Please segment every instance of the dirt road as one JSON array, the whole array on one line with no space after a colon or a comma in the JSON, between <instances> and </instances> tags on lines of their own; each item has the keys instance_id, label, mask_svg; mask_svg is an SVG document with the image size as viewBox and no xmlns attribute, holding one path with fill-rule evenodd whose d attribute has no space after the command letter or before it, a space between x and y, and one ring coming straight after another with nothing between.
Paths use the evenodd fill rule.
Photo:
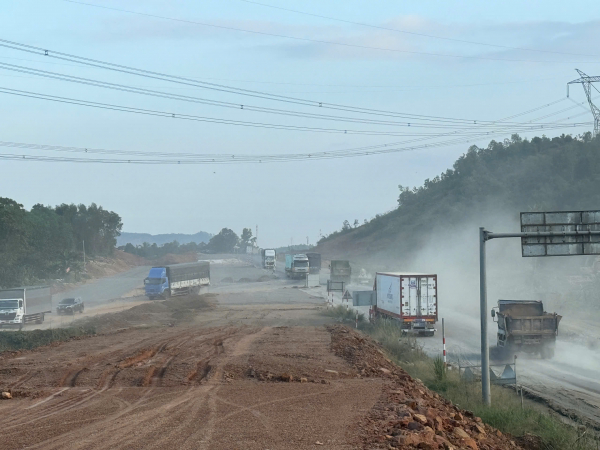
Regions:
<instances>
[{"instance_id":1,"label":"dirt road","mask_svg":"<svg viewBox=\"0 0 600 450\"><path fill-rule=\"evenodd\" d=\"M57 347L2 360L3 383L11 388L17 400L0 403L0 425L3 430L3 448L149 448L313 448L318 440L331 448L354 448L356 443L352 425L373 406L381 392L381 380L357 380L348 365L329 351L330 335L325 329L310 327L227 327L186 327L182 329L136 330L67 343ZM289 374L295 381L284 383L277 380L283 374ZM337 371L341 376L325 370Z\"/></svg>"},{"instance_id":2,"label":"dirt road","mask_svg":"<svg viewBox=\"0 0 600 450\"><path fill-rule=\"evenodd\" d=\"M325 327L329 319L319 313L324 301L316 289L300 289L293 281L269 276L261 269L240 261L230 261L226 264L215 264L210 294L172 299L167 302L144 302L130 309L92 318L103 333L32 350L0 355L0 390L11 392L13 399L0 401L0 427L3 431L2 448L79 449L277 449L415 448L425 442L431 448L442 448L451 441L455 447L480 448L507 448L509 441L444 401L388 361L378 347L346 329Z\"/></svg>"}]
</instances>

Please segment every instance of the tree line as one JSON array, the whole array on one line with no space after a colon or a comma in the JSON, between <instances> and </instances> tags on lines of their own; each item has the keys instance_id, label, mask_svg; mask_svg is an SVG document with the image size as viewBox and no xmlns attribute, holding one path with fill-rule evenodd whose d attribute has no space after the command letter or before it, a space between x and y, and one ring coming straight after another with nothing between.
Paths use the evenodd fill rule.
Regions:
<instances>
[{"instance_id":1,"label":"tree line","mask_svg":"<svg viewBox=\"0 0 600 450\"><path fill-rule=\"evenodd\" d=\"M145 242L141 245L134 246L133 244L129 243L122 247L124 251L132 254L151 259L158 258L170 254L182 254L191 252L204 253L233 253L237 251L245 252L247 245L255 245L257 237L253 237L251 228L243 228L241 235L239 236L232 230L228 228L223 228L220 232L212 237L208 243L196 243L180 244L176 241L164 244L159 246L155 243L152 244Z\"/></svg>"},{"instance_id":2,"label":"tree line","mask_svg":"<svg viewBox=\"0 0 600 450\"><path fill-rule=\"evenodd\" d=\"M7 287L35 284L51 278L65 278L69 274L78 273L83 270L83 249L90 256L103 256L112 254L116 244L116 239L122 228L122 222L120 216L114 212L106 210L94 203L90 205L63 204L53 207L36 204L29 211L21 204L12 199L0 197L0 286Z\"/></svg>"},{"instance_id":3,"label":"tree line","mask_svg":"<svg viewBox=\"0 0 600 450\"><path fill-rule=\"evenodd\" d=\"M345 223L341 230L324 237L319 243L324 243L348 233L356 239L370 236L372 245L376 242L393 242L397 250L417 249L436 227L460 226L468 219L502 211L508 213L518 221L518 211L589 210L599 210L598 191L600 184L600 136L595 138L589 132L579 136L563 135L552 138L544 136L525 140L516 134L501 142L493 140L485 147L471 146L466 153L457 159L452 168L431 179L426 179L422 186L411 188L399 184L398 208L388 213L379 215L355 229Z\"/></svg>"}]
</instances>

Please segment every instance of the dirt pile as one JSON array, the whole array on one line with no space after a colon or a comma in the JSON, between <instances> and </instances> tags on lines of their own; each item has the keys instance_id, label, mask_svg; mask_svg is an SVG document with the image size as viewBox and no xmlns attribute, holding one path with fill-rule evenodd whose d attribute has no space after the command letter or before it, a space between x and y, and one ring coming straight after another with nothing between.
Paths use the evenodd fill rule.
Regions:
<instances>
[{"instance_id":1,"label":"dirt pile","mask_svg":"<svg viewBox=\"0 0 600 450\"><path fill-rule=\"evenodd\" d=\"M87 278L98 278L115 275L131 269L134 267L148 264L144 258L119 250L115 250L111 257L95 257L87 261L86 266L86 272Z\"/></svg>"},{"instance_id":2,"label":"dirt pile","mask_svg":"<svg viewBox=\"0 0 600 450\"><path fill-rule=\"evenodd\" d=\"M192 321L197 314L214 307L214 299L218 294L203 294L201 295L190 295L174 297L168 300L150 302L132 307L121 312L105 314L98 316L81 319L74 322L74 326L92 327L100 334L113 332L117 330L135 327L152 326L173 326L178 324Z\"/></svg>"},{"instance_id":3,"label":"dirt pile","mask_svg":"<svg viewBox=\"0 0 600 450\"><path fill-rule=\"evenodd\" d=\"M519 445L516 440L485 424L470 411L462 410L438 395L430 391L418 380L412 378L403 370L390 361L376 343L351 329L341 326L334 326L329 328L332 338L331 347L334 353L353 365L363 377L382 377L390 381L384 387L380 400L361 423L361 437L364 448L435 449L459 449L484 450L524 449L532 447Z\"/></svg>"}]
</instances>

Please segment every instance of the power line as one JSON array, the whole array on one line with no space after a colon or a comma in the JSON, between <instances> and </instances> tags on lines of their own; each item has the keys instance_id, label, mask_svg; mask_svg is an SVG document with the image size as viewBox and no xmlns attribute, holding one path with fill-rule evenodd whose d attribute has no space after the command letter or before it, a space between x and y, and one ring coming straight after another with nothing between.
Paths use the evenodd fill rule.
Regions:
<instances>
[{"instance_id":1,"label":"power line","mask_svg":"<svg viewBox=\"0 0 600 450\"><path fill-rule=\"evenodd\" d=\"M180 153L127 151L84 148L9 142L0 142L0 147L23 148L38 150L127 156L128 159L105 158L55 157L9 154L0 154L0 159L9 160L56 162L119 164L221 164L238 164L280 162L288 162L309 160L333 159L394 153L434 148L466 142L478 137L492 137L496 135L505 134L507 130L495 130L491 132L482 132L475 136L468 137L454 138L439 142L406 146L410 141L395 143L384 144L325 152L292 154L248 155L240 154L236 155ZM584 124L563 124L559 122L587 114L588 111L554 122L555 128L575 127ZM557 112L558 113L580 106L576 105ZM539 130L539 125L531 128ZM137 157L148 157L141 160ZM546 129L553 128L546 125Z\"/></svg>"},{"instance_id":2,"label":"power line","mask_svg":"<svg viewBox=\"0 0 600 450\"><path fill-rule=\"evenodd\" d=\"M367 130L340 129L279 124L260 122L251 122L202 116L165 111L153 110L121 105L97 102L86 100L8 88L0 86L1 93L56 102L116 111L126 112L172 119L178 119L221 124L295 131L303 131L340 134L382 136L438 136L439 133L413 133ZM415 124L410 128L425 128L452 129L451 125L423 125ZM516 128L530 128L529 123L511 123L510 125ZM480 122L487 127L506 126L506 122L500 124ZM462 129L462 134L472 131L474 127ZM457 131L447 134L457 134Z\"/></svg>"},{"instance_id":3,"label":"power line","mask_svg":"<svg viewBox=\"0 0 600 450\"><path fill-rule=\"evenodd\" d=\"M522 47L515 47L503 45L486 43L454 38L450 38L446 37L428 34L375 25L362 22L351 21L329 16L306 12L249 0L238 0L246 3L258 5L269 8L291 12L298 14L326 19L343 23L362 26L377 29L430 38L448 41L492 47L514 50L518 50L536 52L574 56L583 56L600 57L600 55L594 54L585 54L535 49ZM76 4L81 2L72 2Z\"/></svg>"},{"instance_id":4,"label":"power line","mask_svg":"<svg viewBox=\"0 0 600 450\"><path fill-rule=\"evenodd\" d=\"M470 122L472 119L461 119L402 113L377 109L357 107L327 102L308 100L300 98L281 95L218 84L205 82L193 79L146 70L69 54L46 49L3 39L0 39L0 45L11 49L59 59L103 69L185 85L204 88L217 91L294 104L304 106L308 106L364 114L406 118L417 120L445 120L463 122ZM38 70L4 63L5 68L11 67L57 75L56 73ZM233 104L237 108L241 104ZM57 74L64 77L68 75Z\"/></svg>"},{"instance_id":5,"label":"power line","mask_svg":"<svg viewBox=\"0 0 600 450\"><path fill-rule=\"evenodd\" d=\"M295 131L303 131L325 133L356 135L383 136L436 136L440 133L409 133L362 130L322 128L257 122L250 122L227 119L214 118L187 114L164 111L152 110L128 106L96 102L85 100L20 90L2 87L0 85L0 93L75 105L115 111L126 112L171 119L178 119L221 124L260 128ZM525 124L524 127L530 127Z\"/></svg>"},{"instance_id":6,"label":"power line","mask_svg":"<svg viewBox=\"0 0 600 450\"><path fill-rule=\"evenodd\" d=\"M81 84L144 95L222 107L268 113L287 116L343 122L402 127L450 128L458 126L485 124L493 127L494 121L441 118L422 116L408 115L402 118L413 120L412 122L402 122L383 120L368 119L301 112L248 105L164 92L92 79L79 77L0 62L0 68L17 72ZM438 122L435 126L430 123L421 124L417 121ZM400 117L399 112L397 116L391 117Z\"/></svg>"},{"instance_id":7,"label":"power line","mask_svg":"<svg viewBox=\"0 0 600 450\"><path fill-rule=\"evenodd\" d=\"M561 61L517 59L498 58L479 56L460 55L413 51L381 47L370 46L307 38L259 31L195 21L164 16L112 7L71 0L62 0L69 3L110 10L178 22L234 31L242 32L266 36L275 37L307 42L363 49L366 50L374 50L398 53L440 57L470 59L475 59L508 62L528 62L543 63L596 64L600 63L599 61Z\"/></svg>"}]
</instances>

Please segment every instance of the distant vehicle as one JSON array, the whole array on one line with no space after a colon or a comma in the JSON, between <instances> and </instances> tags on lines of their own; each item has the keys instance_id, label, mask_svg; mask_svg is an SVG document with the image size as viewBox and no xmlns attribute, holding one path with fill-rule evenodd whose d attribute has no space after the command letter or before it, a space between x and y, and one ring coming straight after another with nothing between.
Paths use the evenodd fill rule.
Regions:
<instances>
[{"instance_id":1,"label":"distant vehicle","mask_svg":"<svg viewBox=\"0 0 600 450\"><path fill-rule=\"evenodd\" d=\"M194 293L199 293L201 286L210 285L210 263L207 261L199 261L194 263L188 263L169 265L151 268L148 277L144 280L145 290L145 294L149 299L162 298L167 298L173 295L182 295Z\"/></svg>"},{"instance_id":2,"label":"distant vehicle","mask_svg":"<svg viewBox=\"0 0 600 450\"><path fill-rule=\"evenodd\" d=\"M46 313L52 313L52 296L50 286L34 286L0 290L0 327L17 327L20 331L25 323L43 323Z\"/></svg>"},{"instance_id":3,"label":"distant vehicle","mask_svg":"<svg viewBox=\"0 0 600 450\"><path fill-rule=\"evenodd\" d=\"M492 309L492 316L498 325L497 340L497 346L503 349L506 354L522 351L529 353L539 353L542 358L550 358L554 356L555 343L561 316L555 313L548 313L544 311L543 303L539 301L499 300L498 305Z\"/></svg>"},{"instance_id":4,"label":"distant vehicle","mask_svg":"<svg viewBox=\"0 0 600 450\"><path fill-rule=\"evenodd\" d=\"M273 249L262 249L261 252L262 266L266 269L270 269L274 270L276 267L276 251Z\"/></svg>"},{"instance_id":5,"label":"distant vehicle","mask_svg":"<svg viewBox=\"0 0 600 450\"><path fill-rule=\"evenodd\" d=\"M84 309L84 304L80 297L75 298L66 298L60 301L57 307L57 315L68 314L73 314L76 312L83 313Z\"/></svg>"},{"instance_id":6,"label":"distant vehicle","mask_svg":"<svg viewBox=\"0 0 600 450\"><path fill-rule=\"evenodd\" d=\"M285 270L287 277L292 278L304 278L309 272L309 262L308 257L304 254L285 254Z\"/></svg>"},{"instance_id":7,"label":"distant vehicle","mask_svg":"<svg viewBox=\"0 0 600 450\"><path fill-rule=\"evenodd\" d=\"M309 273L312 274L320 274L321 266L321 254L312 252L310 253L306 253L309 263Z\"/></svg>"},{"instance_id":8,"label":"distant vehicle","mask_svg":"<svg viewBox=\"0 0 600 450\"><path fill-rule=\"evenodd\" d=\"M388 272L384 273L376 273L374 288L376 298L373 309L376 317L386 317L398 321L404 333L411 333L429 336L433 336L436 330L434 326L438 319L438 308L437 275L405 272Z\"/></svg>"},{"instance_id":9,"label":"distant vehicle","mask_svg":"<svg viewBox=\"0 0 600 450\"><path fill-rule=\"evenodd\" d=\"M332 260L330 264L330 280L334 282L342 281L346 284L350 284L352 271L351 270L350 262L346 260Z\"/></svg>"}]
</instances>

